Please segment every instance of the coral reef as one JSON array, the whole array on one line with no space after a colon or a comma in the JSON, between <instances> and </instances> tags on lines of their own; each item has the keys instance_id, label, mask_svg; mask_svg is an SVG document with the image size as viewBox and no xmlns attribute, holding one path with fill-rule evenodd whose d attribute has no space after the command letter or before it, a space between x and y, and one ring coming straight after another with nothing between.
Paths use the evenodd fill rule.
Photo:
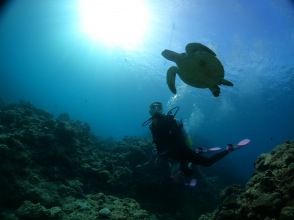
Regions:
<instances>
[{"instance_id":1,"label":"coral reef","mask_svg":"<svg viewBox=\"0 0 294 220\"><path fill-rule=\"evenodd\" d=\"M59 219L70 220L77 219L75 220L86 219L111 219L115 220L140 219L157 219L149 215L147 211L141 209L138 203L132 199L124 198L126 199L120 199L116 197L112 196L107 196L102 193L87 195L85 198L81 199L66 198L64 202L61 206L55 206L48 209L39 203L33 203L30 201L24 201L22 205L16 210L15 214L10 214L10 218L13 216L22 219Z\"/></svg>"},{"instance_id":2,"label":"coral reef","mask_svg":"<svg viewBox=\"0 0 294 220\"><path fill-rule=\"evenodd\" d=\"M6 105L2 101L0 108L0 219L8 220L49 219L59 220L92 219L114 219L118 220L129 219L162 219L166 220L197 219L201 213L209 212L216 207L220 186L214 177L205 175L201 170L196 170L198 186L192 189L171 181L170 174L170 165L157 160L151 141L142 138L126 137L121 140L99 139L92 134L88 124L78 121L72 120L68 114L64 113L55 118L53 115L26 102L12 105ZM261 155L256 161L254 174L245 187L234 185L227 188L220 194L220 204L214 212L200 216L201 220L220 220L224 219L229 220L245 219L252 220L276 219L285 220L294 219L294 142L289 141L279 146L270 153Z\"/></svg>"},{"instance_id":3,"label":"coral reef","mask_svg":"<svg viewBox=\"0 0 294 220\"><path fill-rule=\"evenodd\" d=\"M102 193L122 190L128 192L132 172L128 167L129 159L133 155L127 150L118 156L102 145L90 132L88 124L70 120L69 115L63 114L56 119L50 114L33 106L29 103L23 102L19 104L2 107L0 113L0 173L1 177L0 188L0 219L132 219L154 219L153 215L142 209L135 200L127 198L128 193L123 193L124 199Z\"/></svg>"},{"instance_id":4,"label":"coral reef","mask_svg":"<svg viewBox=\"0 0 294 220\"><path fill-rule=\"evenodd\" d=\"M171 183L169 177L169 169L168 164L159 165L156 159L151 141L140 138L128 137L118 141L109 139L105 141L92 135L89 125L78 121L71 120L68 114L64 113L56 118L47 112L37 108L30 103L22 102L18 104L9 105L1 104L0 114L0 219L60 219L64 220L71 219L121 219L188 219L185 215L194 216L194 220L201 213L211 210L216 204L215 192L211 189L208 193L206 180L199 177L197 188L192 190Z\"/></svg>"},{"instance_id":5,"label":"coral reef","mask_svg":"<svg viewBox=\"0 0 294 220\"><path fill-rule=\"evenodd\" d=\"M199 220L237 220L241 219L256 220L273 220L271 219L287 220L294 219L294 141L287 141L287 142L276 147L271 153L263 154L256 160L255 167L255 172L244 189L239 186L232 186L224 190L221 195L221 202L218 208L212 213L201 216Z\"/></svg>"}]
</instances>

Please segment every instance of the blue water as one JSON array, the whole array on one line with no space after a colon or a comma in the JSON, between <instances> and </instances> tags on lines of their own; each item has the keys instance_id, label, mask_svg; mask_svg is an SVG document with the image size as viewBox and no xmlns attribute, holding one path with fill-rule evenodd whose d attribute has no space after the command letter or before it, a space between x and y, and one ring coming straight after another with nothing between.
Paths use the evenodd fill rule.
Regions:
<instances>
[{"instance_id":1,"label":"blue water","mask_svg":"<svg viewBox=\"0 0 294 220\"><path fill-rule=\"evenodd\" d=\"M196 146L223 146L228 143L235 143L244 138L249 138L253 141L248 147L232 154L212 168L233 175L243 181L249 177L253 168L254 161L259 154L270 151L275 145L294 137L294 2L289 0L224 0L220 1L194 0L153 0L145 1L152 14L150 27L143 45L135 50L130 51L117 47L108 47L98 42L91 41L80 32L78 27L79 21L77 2L72 0L20 0L12 2L0 12L0 96L7 103L25 100L56 115L67 111L75 119L88 122L96 135L103 138L121 138L125 136L135 136L150 137L148 128L140 126L148 117L148 105L154 101L162 101L166 110L176 106L181 107L177 117L183 121ZM169 49L179 52L184 52L185 45L191 42L200 42L212 48L224 65L226 77L234 83L234 87L222 87L220 97L216 98L212 96L209 90L198 89L187 86L180 80L176 81L178 96L173 96L166 84L166 71L172 63L164 59L160 54L162 50Z\"/></svg>"}]
</instances>

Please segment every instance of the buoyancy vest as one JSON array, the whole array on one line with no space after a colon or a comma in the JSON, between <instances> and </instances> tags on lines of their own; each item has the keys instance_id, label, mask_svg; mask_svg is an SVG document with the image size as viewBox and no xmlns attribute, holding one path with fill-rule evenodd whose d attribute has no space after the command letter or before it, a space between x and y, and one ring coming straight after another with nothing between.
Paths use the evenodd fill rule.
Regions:
<instances>
[{"instance_id":1,"label":"buoyancy vest","mask_svg":"<svg viewBox=\"0 0 294 220\"><path fill-rule=\"evenodd\" d=\"M150 125L150 129L152 134L153 140L157 148L158 154L167 154L171 152L173 152L178 148L185 143L185 137L183 129L183 125L182 122L177 121L174 117L174 115L168 115L158 114L153 116L152 121Z\"/></svg>"}]
</instances>

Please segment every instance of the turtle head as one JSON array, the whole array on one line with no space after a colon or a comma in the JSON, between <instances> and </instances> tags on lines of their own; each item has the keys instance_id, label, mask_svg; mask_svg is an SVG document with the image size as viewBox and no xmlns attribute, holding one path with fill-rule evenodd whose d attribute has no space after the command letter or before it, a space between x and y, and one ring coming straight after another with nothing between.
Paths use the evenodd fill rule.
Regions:
<instances>
[{"instance_id":1,"label":"turtle head","mask_svg":"<svg viewBox=\"0 0 294 220\"><path fill-rule=\"evenodd\" d=\"M165 49L167 50L162 51L162 56L171 61L175 62L179 59L181 55L180 54L170 50Z\"/></svg>"}]
</instances>

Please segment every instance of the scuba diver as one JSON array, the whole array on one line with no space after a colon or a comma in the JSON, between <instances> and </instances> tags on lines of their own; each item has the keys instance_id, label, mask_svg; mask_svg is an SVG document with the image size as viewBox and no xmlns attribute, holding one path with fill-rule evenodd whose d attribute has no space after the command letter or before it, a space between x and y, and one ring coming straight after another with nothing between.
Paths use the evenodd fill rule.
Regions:
<instances>
[{"instance_id":1,"label":"scuba diver","mask_svg":"<svg viewBox=\"0 0 294 220\"><path fill-rule=\"evenodd\" d=\"M179 168L182 173L185 177L190 177L193 175L193 171L190 167L191 163L197 165L210 166L224 157L234 150L249 143L250 139L245 139L237 145L228 144L225 148L209 148L207 149L199 148L195 150L191 149L191 142L188 137L183 127L183 123L175 119L175 116L179 109L179 107L176 107L168 111L167 114L163 114L162 105L160 102L153 102L150 106L149 112L151 116L148 120L143 123L143 127L149 124L149 126L153 139L153 141L156 146L157 154L159 157L159 159L165 159L174 161L179 163L180 167ZM209 157L204 156L201 152L206 152L209 151L220 151L215 153Z\"/></svg>"}]
</instances>

